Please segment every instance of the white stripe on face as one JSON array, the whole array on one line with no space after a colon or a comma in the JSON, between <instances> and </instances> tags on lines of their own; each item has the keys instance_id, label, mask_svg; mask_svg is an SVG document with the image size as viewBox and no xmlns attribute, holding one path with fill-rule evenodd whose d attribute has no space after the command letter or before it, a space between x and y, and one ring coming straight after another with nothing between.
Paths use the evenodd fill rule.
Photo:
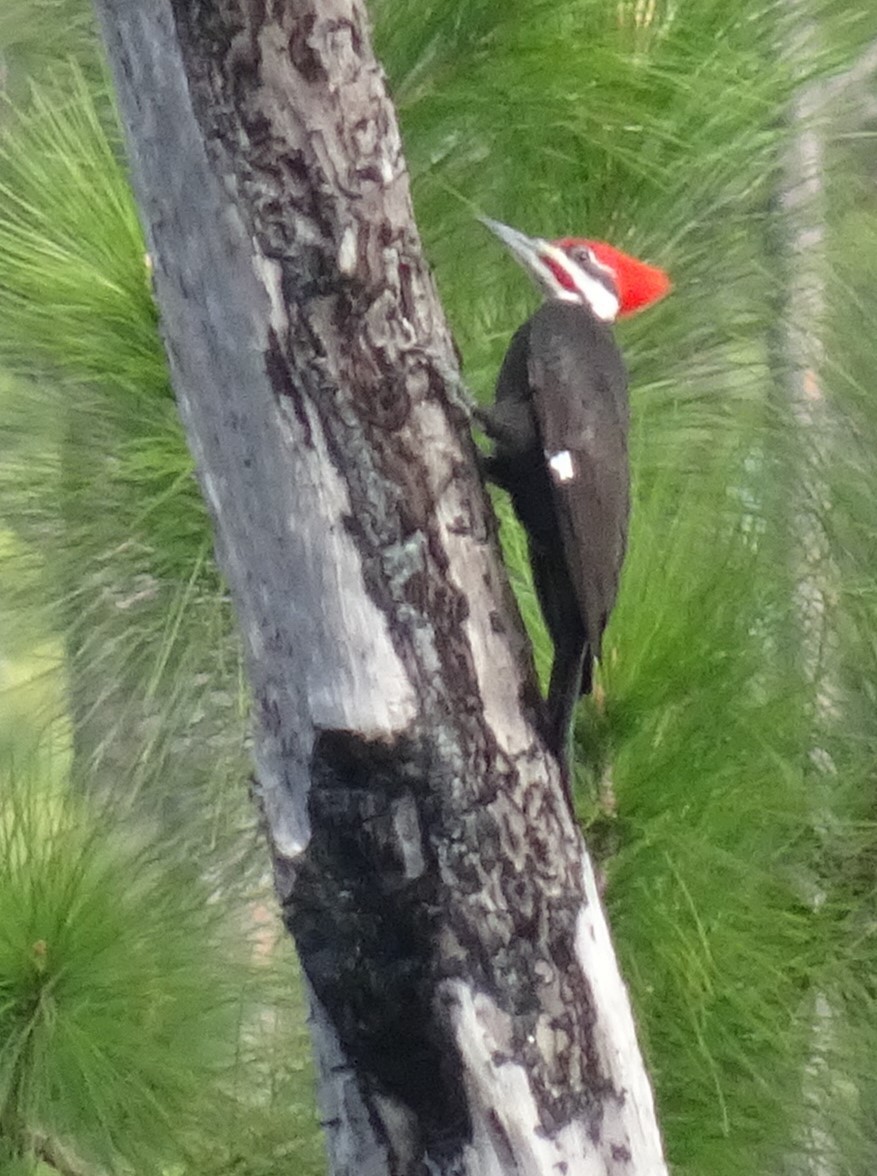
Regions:
<instances>
[{"instance_id":1,"label":"white stripe on face","mask_svg":"<svg viewBox=\"0 0 877 1176\"><path fill-rule=\"evenodd\" d=\"M549 257L554 265L562 269L576 289L567 289L560 284L553 275L546 277L550 295L558 300L586 304L597 318L604 322L614 322L618 315L621 304L616 293L583 267L574 263L564 251L548 243L541 243L543 255ZM595 264L605 270L611 277L611 272L599 262Z\"/></svg>"}]
</instances>

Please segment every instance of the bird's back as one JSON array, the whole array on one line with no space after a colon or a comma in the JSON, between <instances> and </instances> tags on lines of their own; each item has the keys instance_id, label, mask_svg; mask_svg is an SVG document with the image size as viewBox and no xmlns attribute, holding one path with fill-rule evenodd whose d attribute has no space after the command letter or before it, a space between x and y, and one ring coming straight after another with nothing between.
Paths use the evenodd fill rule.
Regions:
<instances>
[{"instance_id":1,"label":"bird's back","mask_svg":"<svg viewBox=\"0 0 877 1176\"><path fill-rule=\"evenodd\" d=\"M505 425L505 439L496 443L496 461L512 472L503 479L510 492L517 513L530 538L534 556L555 565L561 556L576 600L591 653L599 657L601 637L616 597L626 541L629 506L627 438L629 412L626 369L610 328L582 306L554 301L543 304L515 335L509 347L497 383L495 412ZM550 630L553 626L542 590L540 595Z\"/></svg>"}]
</instances>

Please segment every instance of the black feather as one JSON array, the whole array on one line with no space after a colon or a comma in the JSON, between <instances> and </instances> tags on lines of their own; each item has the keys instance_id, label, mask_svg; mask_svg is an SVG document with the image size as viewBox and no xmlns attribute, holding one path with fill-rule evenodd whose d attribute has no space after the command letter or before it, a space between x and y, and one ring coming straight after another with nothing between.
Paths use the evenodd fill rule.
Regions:
<instances>
[{"instance_id":1,"label":"black feather","mask_svg":"<svg viewBox=\"0 0 877 1176\"><path fill-rule=\"evenodd\" d=\"M478 415L494 446L494 454L486 463L487 476L507 490L528 538L534 583L555 653L546 707L549 733L556 754L565 762L571 719L578 696L591 690L594 659L600 656L602 636L615 601L625 548L629 510L629 477L627 442L629 414L626 367L611 330L583 305L553 301L545 303L513 336L499 374L494 405ZM565 481L549 468L548 456L568 452L575 476Z\"/></svg>"}]
</instances>

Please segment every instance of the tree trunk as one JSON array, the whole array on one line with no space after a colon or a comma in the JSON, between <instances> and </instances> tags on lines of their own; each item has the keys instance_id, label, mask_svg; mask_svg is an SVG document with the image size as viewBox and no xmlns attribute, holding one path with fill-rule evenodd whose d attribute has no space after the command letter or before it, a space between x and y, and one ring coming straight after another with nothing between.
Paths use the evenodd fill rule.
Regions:
<instances>
[{"instance_id":1,"label":"tree trunk","mask_svg":"<svg viewBox=\"0 0 877 1176\"><path fill-rule=\"evenodd\" d=\"M396 119L371 49L364 7L354 0L300 0L270 5L244 0L96 0L128 136L134 183L146 229L173 383L214 525L218 557L231 589L248 659L255 709L257 785L271 840L277 891L315 997L315 1040L332 1171L336 1174L665 1173L652 1098L588 860L539 730L541 707L523 631L504 573L464 414L454 400L454 350L416 232Z\"/></svg>"}]
</instances>

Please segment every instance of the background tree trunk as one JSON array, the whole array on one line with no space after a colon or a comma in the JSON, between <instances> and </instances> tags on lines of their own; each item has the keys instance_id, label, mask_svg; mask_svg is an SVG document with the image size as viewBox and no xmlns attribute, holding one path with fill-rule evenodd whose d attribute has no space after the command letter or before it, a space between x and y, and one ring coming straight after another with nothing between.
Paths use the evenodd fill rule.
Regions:
<instances>
[{"instance_id":1,"label":"background tree trunk","mask_svg":"<svg viewBox=\"0 0 877 1176\"><path fill-rule=\"evenodd\" d=\"M877 68L877 46L871 44L844 72L827 79L819 73L826 55L823 33L809 6L801 0L791 0L787 55L799 85L788 112L789 134L782 163L778 200L785 237L779 268L784 281L783 313L776 326L780 352L773 360L786 402L783 408L794 428L793 450L797 468L788 499L790 550L795 589L796 656L808 696L806 777L811 795L813 835L819 851L801 885L816 911L838 900L846 880L835 864L848 856L847 835L837 816L838 767L832 756L845 699L842 670L843 618L839 605L844 587L831 520L834 512L832 471L843 463L848 422L826 391L826 372L841 365L830 347L831 308L830 303L831 254L828 147L839 130L838 108L844 100L855 102ZM844 1145L833 1130L834 1065L843 1048L838 1037L843 1024L843 992L823 989L812 994L812 1053L802 1078L803 1101L808 1111L803 1159L792 1158L789 1170L815 1176L832 1176L845 1168Z\"/></svg>"},{"instance_id":2,"label":"background tree trunk","mask_svg":"<svg viewBox=\"0 0 877 1176\"><path fill-rule=\"evenodd\" d=\"M343 0L279 5L273 11L239 0L97 0L126 126L135 185L148 238L174 388L216 531L217 552L234 597L254 695L258 789L272 844L278 894L315 996L315 1032L332 1167L335 1173L664 1173L650 1090L587 858L540 736L536 684L461 411L453 402L453 347L419 246L396 122L372 51L363 7Z\"/></svg>"}]
</instances>

